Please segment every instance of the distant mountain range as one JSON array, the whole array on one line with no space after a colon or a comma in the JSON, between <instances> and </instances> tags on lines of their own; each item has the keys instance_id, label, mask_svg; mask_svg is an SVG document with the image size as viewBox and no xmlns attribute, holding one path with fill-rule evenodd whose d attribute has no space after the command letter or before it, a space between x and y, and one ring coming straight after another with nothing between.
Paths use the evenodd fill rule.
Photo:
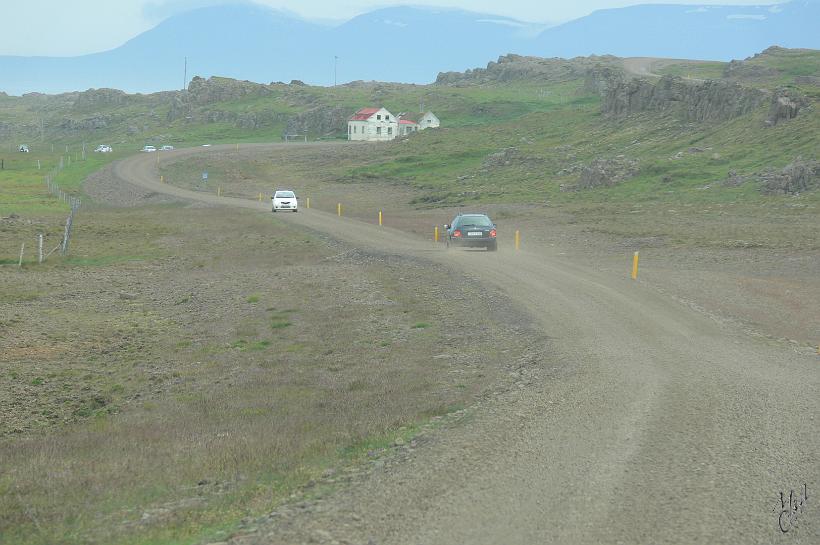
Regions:
<instances>
[{"instance_id":1,"label":"distant mountain range","mask_svg":"<svg viewBox=\"0 0 820 545\"><path fill-rule=\"evenodd\" d=\"M551 28L504 17L449 9L398 7L381 9L356 17L334 28L313 23L289 14L253 4L235 4L203 8L173 16L114 50L70 58L0 56L0 90L15 95L30 92L54 93L91 88L113 87L132 92L149 92L181 88L194 75L206 77L216 75L262 82L299 80L323 86L357 80L399 81L409 83L430 83L441 72L481 66L505 53L516 53L548 57L569 57L593 54L723 60L744 58L773 45L798 48L820 48L820 0L797 0L770 6L645 5L598 11L588 16ZM188 58L188 71L184 70L184 58Z\"/></svg>"},{"instance_id":2,"label":"distant mountain range","mask_svg":"<svg viewBox=\"0 0 820 545\"><path fill-rule=\"evenodd\" d=\"M622 57L665 57L670 58L727 61L734 59L743 59L772 45L790 48L820 49L820 0L794 0L787 3L763 6L640 5L623 8L596 11L590 15L547 30L537 37L536 44L530 51L545 56L573 57L594 54L611 54Z\"/></svg>"}]
</instances>

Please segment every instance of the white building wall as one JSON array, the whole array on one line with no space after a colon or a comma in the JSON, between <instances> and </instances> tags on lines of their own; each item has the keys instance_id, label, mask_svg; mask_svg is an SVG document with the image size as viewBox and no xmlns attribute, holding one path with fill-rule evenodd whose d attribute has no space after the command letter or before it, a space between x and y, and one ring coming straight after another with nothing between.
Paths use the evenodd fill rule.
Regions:
<instances>
[{"instance_id":1,"label":"white building wall","mask_svg":"<svg viewBox=\"0 0 820 545\"><path fill-rule=\"evenodd\" d=\"M407 124L401 125L400 123L399 128L399 132L401 136L405 136L413 133L419 130L418 125L405 125Z\"/></svg>"},{"instance_id":2,"label":"white building wall","mask_svg":"<svg viewBox=\"0 0 820 545\"><path fill-rule=\"evenodd\" d=\"M348 121L348 139L355 141L363 140L368 140L367 132L368 126L368 121Z\"/></svg>"},{"instance_id":3,"label":"white building wall","mask_svg":"<svg viewBox=\"0 0 820 545\"><path fill-rule=\"evenodd\" d=\"M440 127L440 119L431 112L426 112L419 121L419 130L423 130L429 128L436 128Z\"/></svg>"},{"instance_id":4,"label":"white building wall","mask_svg":"<svg viewBox=\"0 0 820 545\"><path fill-rule=\"evenodd\" d=\"M365 121L348 121L348 140L377 141L387 141L395 139L398 135L398 120L387 110L382 108Z\"/></svg>"}]
</instances>

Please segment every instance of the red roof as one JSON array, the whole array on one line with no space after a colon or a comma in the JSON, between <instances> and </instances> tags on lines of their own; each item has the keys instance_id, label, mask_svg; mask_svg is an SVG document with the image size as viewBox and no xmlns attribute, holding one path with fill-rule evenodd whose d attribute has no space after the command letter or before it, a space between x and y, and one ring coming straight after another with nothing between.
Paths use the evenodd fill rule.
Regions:
<instances>
[{"instance_id":1,"label":"red roof","mask_svg":"<svg viewBox=\"0 0 820 545\"><path fill-rule=\"evenodd\" d=\"M417 125L419 124L414 121L409 120L405 119L400 119L399 122L399 124L408 125Z\"/></svg>"},{"instance_id":2,"label":"red roof","mask_svg":"<svg viewBox=\"0 0 820 545\"><path fill-rule=\"evenodd\" d=\"M374 114L381 110L381 108L362 108L353 115L350 119L352 121L365 121L369 119Z\"/></svg>"}]
</instances>

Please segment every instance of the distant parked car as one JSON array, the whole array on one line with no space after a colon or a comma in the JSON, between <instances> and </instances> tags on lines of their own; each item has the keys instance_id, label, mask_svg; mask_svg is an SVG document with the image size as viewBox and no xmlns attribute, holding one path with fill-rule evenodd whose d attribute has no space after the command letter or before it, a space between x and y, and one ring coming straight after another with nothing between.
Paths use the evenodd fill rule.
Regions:
<instances>
[{"instance_id":1,"label":"distant parked car","mask_svg":"<svg viewBox=\"0 0 820 545\"><path fill-rule=\"evenodd\" d=\"M94 151L94 152L99 153L109 153L113 152L113 148L109 145L99 145Z\"/></svg>"},{"instance_id":2,"label":"distant parked car","mask_svg":"<svg viewBox=\"0 0 820 545\"><path fill-rule=\"evenodd\" d=\"M277 190L272 197L272 212L276 212L280 210L291 210L296 213L298 210L297 198L294 192L290 190Z\"/></svg>"},{"instance_id":3,"label":"distant parked car","mask_svg":"<svg viewBox=\"0 0 820 545\"><path fill-rule=\"evenodd\" d=\"M30 151L28 146L26 145L20 145L18 149L19 152L25 153L29 153Z\"/></svg>"},{"instance_id":4,"label":"distant parked car","mask_svg":"<svg viewBox=\"0 0 820 545\"><path fill-rule=\"evenodd\" d=\"M497 251L497 233L496 226L488 216L484 214L459 214L453 220L451 224L445 225L446 231L446 237L445 242L449 248L450 245L468 247L484 247L489 251Z\"/></svg>"},{"instance_id":5,"label":"distant parked car","mask_svg":"<svg viewBox=\"0 0 820 545\"><path fill-rule=\"evenodd\" d=\"M144 152L156 152L157 150L155 146L151 145L147 145L143 147L141 151Z\"/></svg>"},{"instance_id":6,"label":"distant parked car","mask_svg":"<svg viewBox=\"0 0 820 545\"><path fill-rule=\"evenodd\" d=\"M170 145L164 145L159 148L159 151L172 151L175 149L174 146Z\"/></svg>"},{"instance_id":7,"label":"distant parked car","mask_svg":"<svg viewBox=\"0 0 820 545\"><path fill-rule=\"evenodd\" d=\"M204 144L200 147L211 147L211 144Z\"/></svg>"}]
</instances>

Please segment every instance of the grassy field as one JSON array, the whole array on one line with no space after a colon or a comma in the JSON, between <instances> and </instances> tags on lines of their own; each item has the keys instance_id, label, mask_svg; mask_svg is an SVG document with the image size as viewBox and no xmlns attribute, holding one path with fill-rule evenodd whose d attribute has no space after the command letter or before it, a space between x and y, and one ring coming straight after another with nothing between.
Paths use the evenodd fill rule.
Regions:
<instances>
[{"instance_id":1,"label":"grassy field","mask_svg":"<svg viewBox=\"0 0 820 545\"><path fill-rule=\"evenodd\" d=\"M264 514L327 469L359 465L369 451L382 451L398 436L410 437L419 424L466 404L503 378L505 363L525 349L511 345L507 326L481 311L483 296L462 287L448 293L461 302L444 304L440 284L428 282L433 273L424 263L357 254L295 231L263 215L237 215L228 210L163 206L124 210L99 208L81 218L71 257L21 269L0 266L4 287L0 307L3 355L0 442L0 543L191 543L232 532L241 518ZM478 316L474 335L453 337L444 326L457 312ZM454 359L433 358L443 350L459 355Z\"/></svg>"}]
</instances>

